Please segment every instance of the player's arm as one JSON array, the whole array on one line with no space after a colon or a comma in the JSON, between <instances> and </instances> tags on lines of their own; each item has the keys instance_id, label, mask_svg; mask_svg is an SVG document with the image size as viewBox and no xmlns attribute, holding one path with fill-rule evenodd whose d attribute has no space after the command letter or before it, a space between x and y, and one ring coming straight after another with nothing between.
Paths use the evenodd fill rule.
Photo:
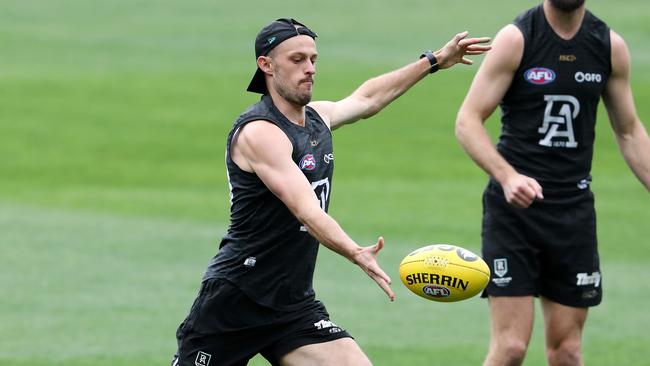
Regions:
<instances>
[{"instance_id":1,"label":"player's arm","mask_svg":"<svg viewBox=\"0 0 650 366\"><path fill-rule=\"evenodd\" d=\"M485 171L503 186L506 201L514 206L524 208L530 205L534 199L542 199L542 189L538 182L532 178L519 174L496 150L483 124L494 111L507 91L523 56L524 42L523 34L515 25L508 25L497 34L492 45L492 49L486 56L478 70L466 97L458 113L456 124L456 136L459 142L468 155Z\"/></svg>"},{"instance_id":2,"label":"player's arm","mask_svg":"<svg viewBox=\"0 0 650 366\"><path fill-rule=\"evenodd\" d=\"M367 247L361 247L346 234L334 219L321 209L319 202L309 182L292 159L292 145L286 135L274 124L264 121L253 121L241 128L233 139L231 154L233 160L242 169L256 174L273 193L279 198L318 241L358 265L384 290L392 301L395 297L389 286L391 281L378 264L376 258L384 244L383 238L379 238L377 244Z\"/></svg>"},{"instance_id":3,"label":"player's arm","mask_svg":"<svg viewBox=\"0 0 650 366\"><path fill-rule=\"evenodd\" d=\"M429 73L432 65L427 58L422 58L416 61L396 70L367 80L349 96L337 102L319 101L310 104L333 130L343 125L367 118L377 113L400 96ZM442 48L433 53L437 60L439 69L448 68L458 63L473 64L466 56L482 54L490 49L490 45L481 45L480 43L488 42L490 38L466 38L468 33L464 32L456 35Z\"/></svg>"},{"instance_id":4,"label":"player's arm","mask_svg":"<svg viewBox=\"0 0 650 366\"><path fill-rule=\"evenodd\" d=\"M650 139L647 132L637 114L630 83L630 76L631 72L629 51L622 37L611 30L612 72L605 90L603 94L603 98L619 147L626 162L637 177L650 192Z\"/></svg>"}]
</instances>

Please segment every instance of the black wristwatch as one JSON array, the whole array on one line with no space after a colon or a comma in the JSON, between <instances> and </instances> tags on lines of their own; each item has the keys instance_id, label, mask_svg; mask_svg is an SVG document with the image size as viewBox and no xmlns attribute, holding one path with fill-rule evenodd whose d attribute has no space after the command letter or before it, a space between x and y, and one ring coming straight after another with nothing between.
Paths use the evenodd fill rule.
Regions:
<instances>
[{"instance_id":1,"label":"black wristwatch","mask_svg":"<svg viewBox=\"0 0 650 366\"><path fill-rule=\"evenodd\" d=\"M431 67L429 71L429 73L434 73L439 70L438 61L435 56L434 57L433 51L426 51L420 55L420 58L426 57L429 61L431 65Z\"/></svg>"}]
</instances>

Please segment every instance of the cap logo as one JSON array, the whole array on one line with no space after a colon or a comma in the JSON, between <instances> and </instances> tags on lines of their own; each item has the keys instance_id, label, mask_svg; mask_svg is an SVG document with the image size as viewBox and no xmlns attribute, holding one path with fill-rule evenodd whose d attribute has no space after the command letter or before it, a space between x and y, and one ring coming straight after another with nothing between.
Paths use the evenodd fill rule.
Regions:
<instances>
[{"instance_id":1,"label":"cap logo","mask_svg":"<svg viewBox=\"0 0 650 366\"><path fill-rule=\"evenodd\" d=\"M269 44L272 44L276 39L276 37L272 37L267 40Z\"/></svg>"}]
</instances>

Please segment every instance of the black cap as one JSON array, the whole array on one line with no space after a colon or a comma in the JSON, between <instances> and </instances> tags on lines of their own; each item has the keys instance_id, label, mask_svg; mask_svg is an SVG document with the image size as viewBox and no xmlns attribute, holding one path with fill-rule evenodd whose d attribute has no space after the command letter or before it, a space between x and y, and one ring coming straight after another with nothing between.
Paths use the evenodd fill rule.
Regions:
<instances>
[{"instance_id":1,"label":"black cap","mask_svg":"<svg viewBox=\"0 0 650 366\"><path fill-rule=\"evenodd\" d=\"M315 39L318 35L302 24L294 19L285 18L281 18L264 27L258 34L255 41L255 48L256 60L261 56L265 56L269 54L271 50L284 41L295 36L302 35L306 35ZM264 94L268 93L265 80L264 73L261 69L257 69L246 91Z\"/></svg>"}]
</instances>

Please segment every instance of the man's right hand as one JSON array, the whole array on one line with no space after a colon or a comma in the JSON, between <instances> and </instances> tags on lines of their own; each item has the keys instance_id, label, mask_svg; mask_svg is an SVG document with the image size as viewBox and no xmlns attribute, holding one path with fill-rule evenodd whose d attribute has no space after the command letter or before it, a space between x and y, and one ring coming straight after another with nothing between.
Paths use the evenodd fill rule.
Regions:
<instances>
[{"instance_id":1,"label":"man's right hand","mask_svg":"<svg viewBox=\"0 0 650 366\"><path fill-rule=\"evenodd\" d=\"M390 287L391 281L390 277L381 269L377 261L378 252L384 247L384 241L383 237L379 237L378 242L374 245L366 247L362 247L358 252L354 254L351 260L360 267L378 284L387 295L391 301L394 301L395 296Z\"/></svg>"},{"instance_id":2,"label":"man's right hand","mask_svg":"<svg viewBox=\"0 0 650 366\"><path fill-rule=\"evenodd\" d=\"M501 183L506 201L511 205L518 208L527 208L536 200L543 200L542 187L535 179L518 173L514 173L508 177L505 181Z\"/></svg>"}]
</instances>

